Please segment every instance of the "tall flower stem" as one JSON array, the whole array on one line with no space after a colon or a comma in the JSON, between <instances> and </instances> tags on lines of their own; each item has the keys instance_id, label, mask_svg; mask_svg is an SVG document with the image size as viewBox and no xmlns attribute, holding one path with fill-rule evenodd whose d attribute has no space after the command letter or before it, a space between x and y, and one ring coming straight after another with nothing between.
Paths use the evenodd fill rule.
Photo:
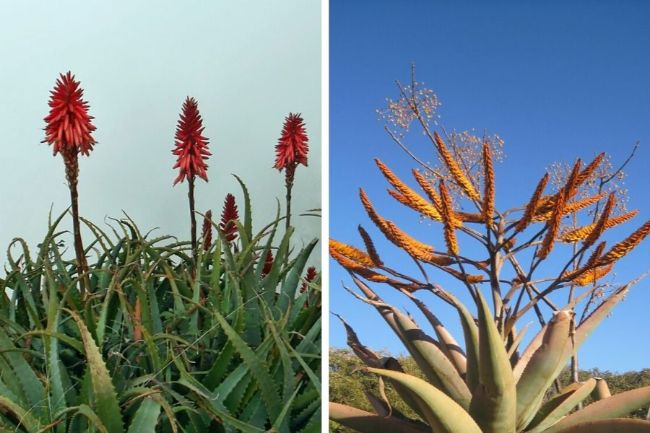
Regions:
<instances>
[{"instance_id":1,"label":"tall flower stem","mask_svg":"<svg viewBox=\"0 0 650 433\"><path fill-rule=\"evenodd\" d=\"M192 251L194 259L196 262L197 252L197 245L196 222L195 209L194 186L194 177L190 176L188 179L188 194L190 211L191 227L191 239Z\"/></svg>"},{"instance_id":2,"label":"tall flower stem","mask_svg":"<svg viewBox=\"0 0 650 433\"><path fill-rule=\"evenodd\" d=\"M78 161L78 153L73 150L64 152L64 159L66 170L66 175L68 182L70 193L73 218L73 229L75 253L77 261L77 267L79 279L79 290L83 299L90 287L87 265L81 236L77 185L78 187L78 174L79 170Z\"/></svg>"},{"instance_id":3,"label":"tall flower stem","mask_svg":"<svg viewBox=\"0 0 650 433\"><path fill-rule=\"evenodd\" d=\"M290 226L291 214L291 209L292 189L294 181L295 172L296 164L290 164L286 170L285 184L286 188L286 224L286 230L288 231Z\"/></svg>"}]
</instances>

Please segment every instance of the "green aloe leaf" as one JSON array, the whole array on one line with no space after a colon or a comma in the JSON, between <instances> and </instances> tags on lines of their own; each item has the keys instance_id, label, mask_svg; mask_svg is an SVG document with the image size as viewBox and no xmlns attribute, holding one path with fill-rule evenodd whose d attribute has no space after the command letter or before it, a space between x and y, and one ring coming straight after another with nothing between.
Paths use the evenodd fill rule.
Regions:
<instances>
[{"instance_id":1,"label":"green aloe leaf","mask_svg":"<svg viewBox=\"0 0 650 433\"><path fill-rule=\"evenodd\" d=\"M580 410L565 417L545 431L545 433L559 433L573 426L586 422L624 416L637 409L647 406L650 402L650 386L647 386L614 395L608 398L593 403Z\"/></svg>"},{"instance_id":2,"label":"green aloe leaf","mask_svg":"<svg viewBox=\"0 0 650 433\"><path fill-rule=\"evenodd\" d=\"M161 406L160 403L153 399L149 398L145 398L138 409L128 429L128 433L155 433L158 422L158 417L160 413Z\"/></svg>"},{"instance_id":3,"label":"green aloe leaf","mask_svg":"<svg viewBox=\"0 0 650 433\"><path fill-rule=\"evenodd\" d=\"M467 386L450 360L437 344L419 328L415 324L414 322L396 309L394 309L394 313L396 322L400 328L410 352L417 352L417 356L414 357L423 372L428 378L433 379L441 385L441 389L455 401L467 410L471 400L471 395Z\"/></svg>"},{"instance_id":4,"label":"green aloe leaf","mask_svg":"<svg viewBox=\"0 0 650 433\"><path fill-rule=\"evenodd\" d=\"M550 321L544 336L542 344L532 357L516 386L517 408L517 429L521 430L530 423L543 400L546 391L551 385L555 378L554 374L563 363L563 356L565 344L569 337L571 322L571 313L566 311L558 311Z\"/></svg>"},{"instance_id":5,"label":"green aloe leaf","mask_svg":"<svg viewBox=\"0 0 650 433\"><path fill-rule=\"evenodd\" d=\"M108 433L123 433L124 431L121 414L117 397L109 372L102 358L102 356L85 324L79 316L73 311L67 310L70 315L77 324L82 340L89 370L95 411L107 429Z\"/></svg>"},{"instance_id":6,"label":"green aloe leaf","mask_svg":"<svg viewBox=\"0 0 650 433\"><path fill-rule=\"evenodd\" d=\"M515 431L517 403L515 383L507 352L503 341L494 321L489 308L482 294L477 290L479 341L479 384L473 395L470 410L472 416L481 427L484 433L511 433Z\"/></svg>"},{"instance_id":7,"label":"green aloe leaf","mask_svg":"<svg viewBox=\"0 0 650 433\"><path fill-rule=\"evenodd\" d=\"M368 368L368 371L391 379L407 388L411 391L420 399L424 406L426 420L429 424L432 430L438 433L484 433L468 413L458 404L441 391L422 379L407 374L385 369Z\"/></svg>"},{"instance_id":8,"label":"green aloe leaf","mask_svg":"<svg viewBox=\"0 0 650 433\"><path fill-rule=\"evenodd\" d=\"M541 407L527 428L527 433L541 433L556 422L563 417L590 395L596 385L596 380L592 378L584 382L572 383L560 391L560 393L553 397Z\"/></svg>"},{"instance_id":9,"label":"green aloe leaf","mask_svg":"<svg viewBox=\"0 0 650 433\"><path fill-rule=\"evenodd\" d=\"M617 418L615 419L589 421L581 423L560 431L559 433L650 433L650 421L634 419Z\"/></svg>"}]
</instances>

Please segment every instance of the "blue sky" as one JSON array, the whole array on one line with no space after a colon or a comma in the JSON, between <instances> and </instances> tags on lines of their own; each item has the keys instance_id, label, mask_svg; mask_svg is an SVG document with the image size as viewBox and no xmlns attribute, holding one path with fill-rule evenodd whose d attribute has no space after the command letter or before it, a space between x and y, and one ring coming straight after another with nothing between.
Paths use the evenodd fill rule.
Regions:
<instances>
[{"instance_id":1,"label":"blue sky","mask_svg":"<svg viewBox=\"0 0 650 433\"><path fill-rule=\"evenodd\" d=\"M642 143L626 170L625 186L629 189L629 208L640 210L640 215L621 230L612 230L609 243L618 241L650 217L648 168L650 164L650 4L641 1L607 2L568 1L520 2L362 1L331 0L330 5L330 231L333 238L361 245L355 227L361 222L366 228L373 229L358 200L358 187L364 187L382 215L399 222L403 228L442 247L438 226L420 223L416 214L401 208L385 192L387 186L371 159L379 157L405 179L410 179L411 160L388 138L374 110L384 106L385 98L398 96L393 80L408 81L411 62L417 64L417 78L435 91L442 103L439 112L443 124L450 129L497 133L505 140L505 162L496 166L498 207L513 207L527 201L544 170L555 161L591 160L600 150L610 153L615 164L624 161L637 140ZM650 367L650 346L643 343L650 321L650 278L637 286L581 348L581 367L623 371ZM351 322L365 345L398 353L404 351L374 310L350 297L341 286L352 282L338 265L331 264L331 309ZM646 241L616 267L617 281L632 279L650 268L650 241ZM435 299L424 297L438 315L460 336L455 315ZM380 286L379 294L399 307L415 312L406 299ZM346 345L342 326L332 317L330 339L335 348ZM404 268L409 266L401 253L384 248L383 260ZM415 135L414 150L426 160L434 160L434 151ZM380 234L371 230L381 246Z\"/></svg>"},{"instance_id":2,"label":"blue sky","mask_svg":"<svg viewBox=\"0 0 650 433\"><path fill-rule=\"evenodd\" d=\"M117 1L108 2L72 0L49 2L33 1L0 1L0 95L0 121L3 211L0 217L0 268L4 262L5 250L13 236L22 236L34 247L46 233L49 208L58 216L70 203L61 157L53 158L50 146L41 143L49 93L60 73L71 70L82 84L97 130L94 135L98 143L90 157L80 160L80 214L101 225L106 217L121 217L124 209L144 231L160 226L157 235L172 234L188 238L187 184L171 187L175 177L173 148L175 128L184 99L188 96L196 97L204 122L206 136L210 139L209 182L196 183L197 211L220 213L225 194L232 191L240 202L243 194L231 173L240 174L253 195L255 225L261 227L275 218L277 199L284 197L284 176L272 168L275 156L274 147L281 132L284 117L290 112L302 113L310 140L309 167L297 169L293 207L297 212L320 207L321 99L321 14L320 1L285 0L272 3L247 0L235 2ZM294 217L299 239L307 241L320 236L321 220L313 217ZM321 259L314 253L313 264Z\"/></svg>"}]
</instances>

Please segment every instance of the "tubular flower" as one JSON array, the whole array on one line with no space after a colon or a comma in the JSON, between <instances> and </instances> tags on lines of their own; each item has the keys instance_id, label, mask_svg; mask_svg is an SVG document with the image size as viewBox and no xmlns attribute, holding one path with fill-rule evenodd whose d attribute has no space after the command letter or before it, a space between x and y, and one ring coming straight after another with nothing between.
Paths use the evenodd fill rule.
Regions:
<instances>
[{"instance_id":1,"label":"tubular flower","mask_svg":"<svg viewBox=\"0 0 650 433\"><path fill-rule=\"evenodd\" d=\"M549 179L549 175L550 174L546 173L539 182L531 198L526 207L523 217L519 221L516 226L516 231L521 231L525 229L531 222L536 211L545 187Z\"/></svg>"},{"instance_id":2,"label":"tubular flower","mask_svg":"<svg viewBox=\"0 0 650 433\"><path fill-rule=\"evenodd\" d=\"M542 259L546 258L553 248L555 239L557 236L561 222L561 218L564 212L566 205L566 189L562 189L559 193L556 206L548 223L547 222L548 228L545 237L542 243L541 247L537 253L537 256Z\"/></svg>"},{"instance_id":3,"label":"tubular flower","mask_svg":"<svg viewBox=\"0 0 650 433\"><path fill-rule=\"evenodd\" d=\"M412 173L414 177L420 186L425 192L431 201L440 214L442 205L441 200L437 192L433 186L429 182L419 171L414 169Z\"/></svg>"},{"instance_id":4,"label":"tubular flower","mask_svg":"<svg viewBox=\"0 0 650 433\"><path fill-rule=\"evenodd\" d=\"M308 137L306 133L304 122L300 114L296 114L290 113L285 119L281 136L276 147L276 161L274 167L281 171L285 168L301 164L307 166L308 142Z\"/></svg>"},{"instance_id":5,"label":"tubular flower","mask_svg":"<svg viewBox=\"0 0 650 433\"><path fill-rule=\"evenodd\" d=\"M79 153L88 156L96 142L91 134L96 128L90 121L94 118L88 114L88 103L82 99L83 93L79 82L75 80L70 71L65 74L61 74L57 80L54 90L52 90L49 102L50 112L44 119L46 123L45 132L45 142L52 145L54 155L60 152L64 154Z\"/></svg>"},{"instance_id":6,"label":"tubular flower","mask_svg":"<svg viewBox=\"0 0 650 433\"><path fill-rule=\"evenodd\" d=\"M609 265L605 265L600 267L596 267L586 271L572 281L579 286L585 286L594 283L608 274L611 270L614 264L615 263L610 263Z\"/></svg>"},{"instance_id":7,"label":"tubular flower","mask_svg":"<svg viewBox=\"0 0 650 433\"><path fill-rule=\"evenodd\" d=\"M175 136L175 147L172 153L177 156L177 161L173 168L179 168L179 173L173 184L185 181L185 177L192 181L196 175L208 182L206 161L211 154L208 149L208 138L202 135L204 130L200 113L199 113L197 101L193 98L187 97L183 105L181 114L177 126Z\"/></svg>"},{"instance_id":8,"label":"tubular flower","mask_svg":"<svg viewBox=\"0 0 650 433\"><path fill-rule=\"evenodd\" d=\"M232 242L237 236L237 226L235 221L239 219L238 210L234 196L230 193L225 196L224 204L221 216L221 221L219 225L220 230L223 232L225 238L228 242Z\"/></svg>"},{"instance_id":9,"label":"tubular flower","mask_svg":"<svg viewBox=\"0 0 650 433\"><path fill-rule=\"evenodd\" d=\"M203 244L204 251L208 251L210 249L212 242L212 213L209 209L205 214L203 222L202 230L202 234Z\"/></svg>"}]
</instances>

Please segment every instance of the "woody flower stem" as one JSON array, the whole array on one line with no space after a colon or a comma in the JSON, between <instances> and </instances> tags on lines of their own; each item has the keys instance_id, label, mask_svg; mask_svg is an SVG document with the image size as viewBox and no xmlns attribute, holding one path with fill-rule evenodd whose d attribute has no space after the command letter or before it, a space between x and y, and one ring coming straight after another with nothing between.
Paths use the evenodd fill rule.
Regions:
<instances>
[{"instance_id":1,"label":"woody flower stem","mask_svg":"<svg viewBox=\"0 0 650 433\"><path fill-rule=\"evenodd\" d=\"M73 227L74 243L79 279L79 288L83 299L90 285L87 269L87 265L80 231L80 223L78 201L78 192L77 188L78 182L78 153L75 151L66 151L64 154L64 159L66 170L66 175L68 182L70 193L73 218Z\"/></svg>"},{"instance_id":2,"label":"woody flower stem","mask_svg":"<svg viewBox=\"0 0 650 433\"><path fill-rule=\"evenodd\" d=\"M195 209L194 186L194 177L192 176L188 178L188 194L190 211L191 225L191 239L192 251L194 259L196 262L197 252L197 246L196 223Z\"/></svg>"},{"instance_id":3,"label":"woody flower stem","mask_svg":"<svg viewBox=\"0 0 650 433\"><path fill-rule=\"evenodd\" d=\"M288 166L287 167L285 175L286 197L286 230L288 230L290 226L291 212L292 186L293 187L295 173L296 167L295 163Z\"/></svg>"}]
</instances>

